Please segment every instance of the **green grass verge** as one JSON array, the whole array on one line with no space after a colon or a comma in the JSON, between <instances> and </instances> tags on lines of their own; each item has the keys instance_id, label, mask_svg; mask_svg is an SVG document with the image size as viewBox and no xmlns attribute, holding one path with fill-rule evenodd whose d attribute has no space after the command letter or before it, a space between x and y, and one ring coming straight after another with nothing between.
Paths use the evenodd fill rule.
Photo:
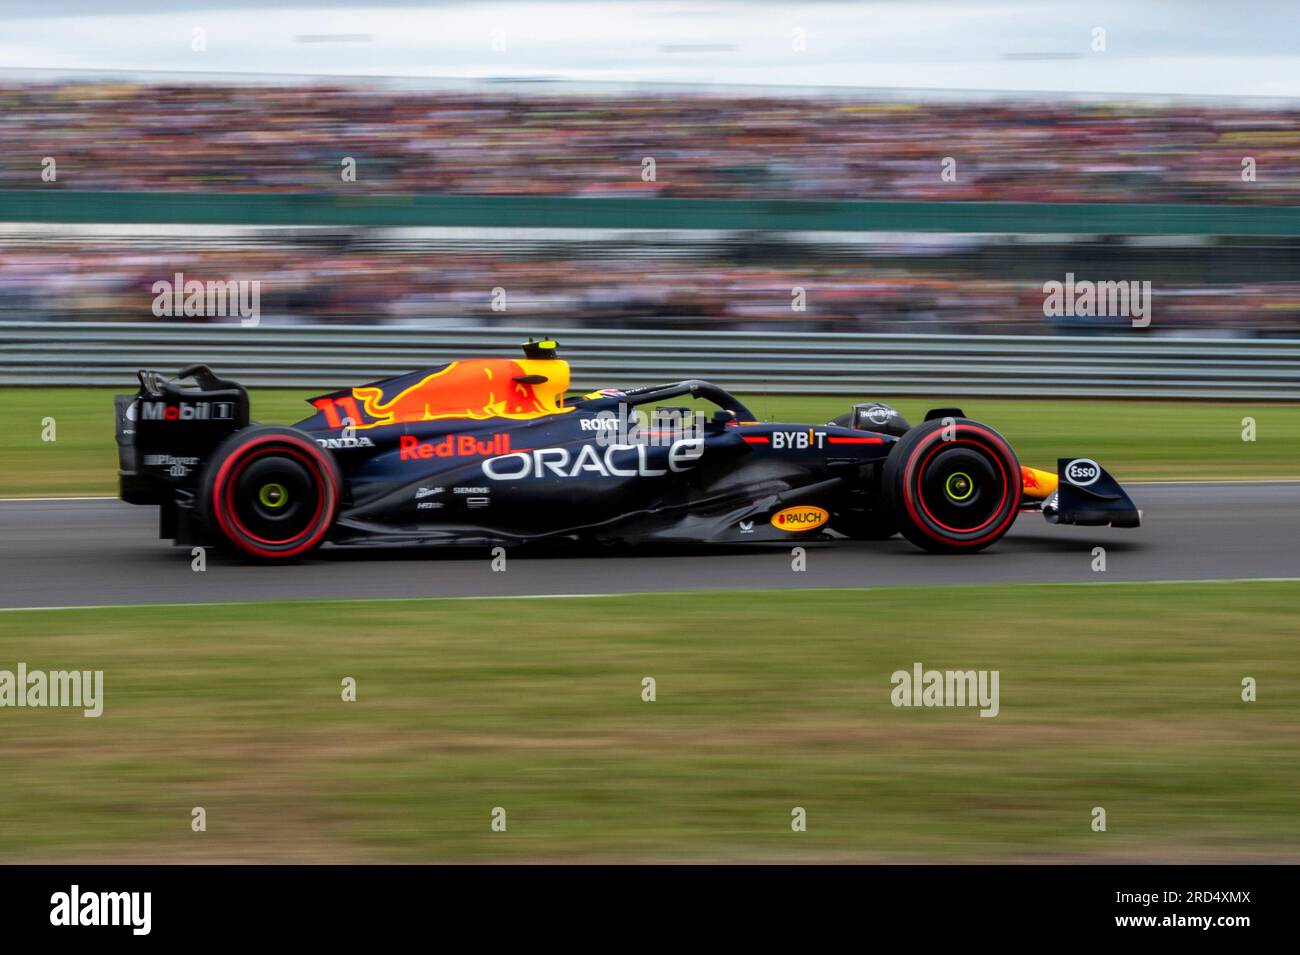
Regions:
<instances>
[{"instance_id":1,"label":"green grass verge","mask_svg":"<svg viewBox=\"0 0 1300 955\"><path fill-rule=\"evenodd\" d=\"M1281 404L1227 404L1176 402L1121 402L972 398L959 401L966 413L999 429L1014 444L1024 462L1052 468L1059 454L1089 456L1100 461L1122 481L1203 478L1300 478L1300 406ZM0 434L0 496L112 495L116 493L116 452L113 439L112 389L0 389L0 418L9 424ZM754 413L770 420L821 424L848 409L848 398L782 396L745 398ZM306 417L308 392L265 390L253 394L253 416L260 421L290 423ZM915 424L929 407L953 405L953 399L899 399L896 405ZM1247 415L1256 419L1257 441L1242 441L1242 419ZM43 441L44 419L56 420L56 442Z\"/></svg>"},{"instance_id":2,"label":"green grass verge","mask_svg":"<svg viewBox=\"0 0 1300 955\"><path fill-rule=\"evenodd\" d=\"M0 667L104 669L106 709L98 720L67 709L2 709L4 769L0 786L0 858L172 860L499 860L616 859L1107 860L1300 858L1300 734L1294 702L1300 692L1300 651L1294 628L1300 584L1259 582L1211 585L1049 586L658 595L501 601L333 602L0 613ZM933 668L1000 670L1001 714L988 720L972 709L894 708L889 677L915 660ZM1259 681L1259 702L1242 703L1239 684L1248 675ZM496 805L507 809L508 831L491 833L488 818ZM355 677L360 700L340 701L340 680ZM208 831L189 830L193 806L207 809ZM791 832L791 808L807 810L808 831ZM1109 813L1106 833L1089 828L1096 805ZM657 701L640 699L645 676L657 680Z\"/></svg>"}]
</instances>

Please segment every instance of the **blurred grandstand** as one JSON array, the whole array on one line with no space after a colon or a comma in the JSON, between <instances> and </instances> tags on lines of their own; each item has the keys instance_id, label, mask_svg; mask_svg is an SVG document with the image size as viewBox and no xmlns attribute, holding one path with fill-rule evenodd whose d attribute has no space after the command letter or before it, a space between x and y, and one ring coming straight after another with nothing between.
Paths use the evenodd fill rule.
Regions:
<instances>
[{"instance_id":1,"label":"blurred grandstand","mask_svg":"<svg viewBox=\"0 0 1300 955\"><path fill-rule=\"evenodd\" d=\"M64 82L0 83L0 189L158 193L269 193L781 199L1215 204L1250 208L1294 204L1300 192L1297 109L1275 103L1257 107L1175 102L1117 104L1020 99L880 101L845 93L798 96L562 93L533 96L488 90L390 88L315 84ZM108 227L11 223L0 225L0 321L151 321L152 283L182 271L188 279L261 281L263 321L274 324L371 322L457 326L531 320L548 328L609 326L888 332L1093 333L1114 323L1043 317L1043 282L1066 276L1151 280L1157 319L1142 335L1300 337L1300 237L1077 235L863 233L443 228ZM358 159L359 178L346 183L338 172L344 154ZM58 180L39 182L42 158L58 156ZM960 157L955 183L938 175L943 156ZM1244 154L1265 171L1252 183L1239 176ZM507 290L507 312L492 310L492 289ZM657 160L654 182L640 176L644 156ZM806 311L790 308L796 286L807 291Z\"/></svg>"},{"instance_id":2,"label":"blurred grandstand","mask_svg":"<svg viewBox=\"0 0 1300 955\"><path fill-rule=\"evenodd\" d=\"M751 199L823 198L945 201L1295 203L1300 197L1300 109L1275 106L1059 102L1026 99L979 102L879 102L843 94L781 98L640 93L531 96L458 90L385 89L331 85L25 83L0 83L0 188L31 188L42 157L59 156L59 186L84 190L321 191L487 195L646 196ZM338 175L340 154L358 157L365 169L356 182L343 183ZM955 182L942 182L935 169L943 156L961 157L960 174ZM1240 180L1240 159L1248 153L1266 173L1250 184ZM644 183L637 174L644 156L656 157L658 181Z\"/></svg>"},{"instance_id":3,"label":"blurred grandstand","mask_svg":"<svg viewBox=\"0 0 1300 955\"><path fill-rule=\"evenodd\" d=\"M540 327L670 327L714 329L1017 334L1092 333L1114 327L1113 320L1043 317L1043 278L1066 274L1139 276L1153 281L1156 321L1146 333L1160 335L1300 337L1300 283L1294 268L1300 242L1204 239L1196 243L1137 244L1115 239L863 234L859 237L767 234L566 232L526 238L514 230L462 229L248 229L213 227L156 231L10 226L0 232L0 321L154 321L152 284L177 272L197 281L250 279L261 281L263 323L377 323L458 327L505 322L535 322ZM792 288L806 291L806 310L792 311ZM505 310L493 310L493 288L506 289Z\"/></svg>"}]
</instances>

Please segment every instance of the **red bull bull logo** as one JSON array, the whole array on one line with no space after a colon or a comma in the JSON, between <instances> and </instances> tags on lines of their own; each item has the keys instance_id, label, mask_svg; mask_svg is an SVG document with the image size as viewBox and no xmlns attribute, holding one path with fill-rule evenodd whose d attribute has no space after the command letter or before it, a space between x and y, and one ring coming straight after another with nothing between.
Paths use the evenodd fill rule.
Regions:
<instances>
[{"instance_id":1,"label":"red bull bull logo","mask_svg":"<svg viewBox=\"0 0 1300 955\"><path fill-rule=\"evenodd\" d=\"M1035 499L1045 499L1058 488L1058 478L1056 474L1022 465L1022 490L1024 496Z\"/></svg>"},{"instance_id":2,"label":"red bull bull logo","mask_svg":"<svg viewBox=\"0 0 1300 955\"><path fill-rule=\"evenodd\" d=\"M561 404L569 379L568 364L557 359L537 360L477 359L453 362L390 397L385 397L382 387L354 387L351 394L359 402L367 420L359 427L367 427L452 418L484 419L491 418L527 419L567 412Z\"/></svg>"}]
</instances>

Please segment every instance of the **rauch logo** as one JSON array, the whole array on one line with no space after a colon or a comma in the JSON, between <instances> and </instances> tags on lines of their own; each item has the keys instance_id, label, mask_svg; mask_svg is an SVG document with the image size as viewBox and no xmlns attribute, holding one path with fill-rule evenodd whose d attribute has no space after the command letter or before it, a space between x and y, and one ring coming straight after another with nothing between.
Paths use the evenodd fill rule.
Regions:
<instances>
[{"instance_id":1,"label":"rauch logo","mask_svg":"<svg viewBox=\"0 0 1300 955\"><path fill-rule=\"evenodd\" d=\"M810 506L795 506L779 511L771 517L771 524L779 530L794 532L806 531L820 527L828 521L830 516L828 512L820 507Z\"/></svg>"}]
</instances>

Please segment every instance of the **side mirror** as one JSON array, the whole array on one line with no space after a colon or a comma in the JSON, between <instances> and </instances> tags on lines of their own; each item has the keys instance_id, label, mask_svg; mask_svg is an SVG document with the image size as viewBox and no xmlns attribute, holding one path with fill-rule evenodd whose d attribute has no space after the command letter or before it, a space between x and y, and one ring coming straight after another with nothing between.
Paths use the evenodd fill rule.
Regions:
<instances>
[{"instance_id":1,"label":"side mirror","mask_svg":"<svg viewBox=\"0 0 1300 955\"><path fill-rule=\"evenodd\" d=\"M726 426L736 420L735 412L727 410L716 410L705 426L705 433L721 433L725 430Z\"/></svg>"}]
</instances>

